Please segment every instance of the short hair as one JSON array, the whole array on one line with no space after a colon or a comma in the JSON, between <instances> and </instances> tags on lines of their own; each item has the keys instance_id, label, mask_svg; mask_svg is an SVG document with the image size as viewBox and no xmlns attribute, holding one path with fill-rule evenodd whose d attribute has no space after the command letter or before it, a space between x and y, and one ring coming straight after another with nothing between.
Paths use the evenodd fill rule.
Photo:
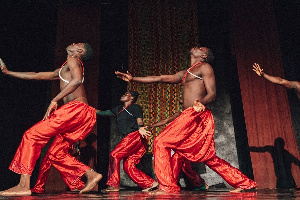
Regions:
<instances>
[{"instance_id":1,"label":"short hair","mask_svg":"<svg viewBox=\"0 0 300 200\"><path fill-rule=\"evenodd\" d=\"M134 103L138 100L139 94L138 92L134 91L129 91L131 95L133 98L132 104L133 103Z\"/></svg>"},{"instance_id":2,"label":"short hair","mask_svg":"<svg viewBox=\"0 0 300 200\"><path fill-rule=\"evenodd\" d=\"M210 65L214 59L214 56L212 52L208 47L207 49L207 54L206 52L207 56L205 59L205 62L209 63Z\"/></svg>"},{"instance_id":3,"label":"short hair","mask_svg":"<svg viewBox=\"0 0 300 200\"><path fill-rule=\"evenodd\" d=\"M93 54L93 50L91 46L87 43L84 43L85 52L82 57L82 61L83 59L85 61L90 59L91 57L92 59Z\"/></svg>"}]
</instances>

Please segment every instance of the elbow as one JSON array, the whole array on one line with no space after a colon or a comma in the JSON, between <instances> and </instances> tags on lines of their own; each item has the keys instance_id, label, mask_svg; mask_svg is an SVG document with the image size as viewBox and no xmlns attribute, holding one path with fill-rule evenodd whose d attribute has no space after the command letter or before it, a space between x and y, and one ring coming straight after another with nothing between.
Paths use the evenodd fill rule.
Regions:
<instances>
[{"instance_id":1,"label":"elbow","mask_svg":"<svg viewBox=\"0 0 300 200\"><path fill-rule=\"evenodd\" d=\"M78 87L82 84L82 80L76 79L75 79L72 81L74 86Z\"/></svg>"},{"instance_id":2,"label":"elbow","mask_svg":"<svg viewBox=\"0 0 300 200\"><path fill-rule=\"evenodd\" d=\"M211 95L211 99L210 97L211 101L214 101L216 98L216 92L213 92Z\"/></svg>"}]
</instances>

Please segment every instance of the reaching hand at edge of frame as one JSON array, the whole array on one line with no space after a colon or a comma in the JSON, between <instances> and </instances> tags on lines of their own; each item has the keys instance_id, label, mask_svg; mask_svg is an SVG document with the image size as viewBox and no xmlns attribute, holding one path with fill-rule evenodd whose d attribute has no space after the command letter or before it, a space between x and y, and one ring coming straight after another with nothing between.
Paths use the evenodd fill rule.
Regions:
<instances>
[{"instance_id":1,"label":"reaching hand at edge of frame","mask_svg":"<svg viewBox=\"0 0 300 200\"><path fill-rule=\"evenodd\" d=\"M253 66L253 71L256 72L257 75L261 76L265 75L264 74L263 70L258 63L254 63Z\"/></svg>"},{"instance_id":2,"label":"reaching hand at edge of frame","mask_svg":"<svg viewBox=\"0 0 300 200\"><path fill-rule=\"evenodd\" d=\"M50 115L52 111L56 110L58 106L57 102L53 101L51 101L51 102L43 119L44 120L46 120Z\"/></svg>"},{"instance_id":3,"label":"reaching hand at edge of frame","mask_svg":"<svg viewBox=\"0 0 300 200\"><path fill-rule=\"evenodd\" d=\"M117 76L119 78L127 82L133 81L132 80L133 78L131 74L127 71L127 73L123 73L118 71L115 71L115 73Z\"/></svg>"},{"instance_id":4,"label":"reaching hand at edge of frame","mask_svg":"<svg viewBox=\"0 0 300 200\"><path fill-rule=\"evenodd\" d=\"M147 138L147 137L151 136L152 133L150 131L146 130L147 128L147 126L144 126L139 128L139 132L143 138Z\"/></svg>"},{"instance_id":5,"label":"reaching hand at edge of frame","mask_svg":"<svg viewBox=\"0 0 300 200\"><path fill-rule=\"evenodd\" d=\"M9 73L8 72L8 70L5 64L1 58L0 57L0 61L1 71L5 74Z\"/></svg>"},{"instance_id":6,"label":"reaching hand at edge of frame","mask_svg":"<svg viewBox=\"0 0 300 200\"><path fill-rule=\"evenodd\" d=\"M197 99L196 99L193 104L193 107L195 111L200 112L204 111L206 107Z\"/></svg>"}]
</instances>

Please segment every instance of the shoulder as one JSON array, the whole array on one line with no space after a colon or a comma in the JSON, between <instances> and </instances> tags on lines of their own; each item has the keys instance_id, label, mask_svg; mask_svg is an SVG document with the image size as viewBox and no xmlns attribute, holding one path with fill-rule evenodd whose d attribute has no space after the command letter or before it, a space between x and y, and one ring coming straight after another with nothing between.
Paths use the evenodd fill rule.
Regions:
<instances>
[{"instance_id":1,"label":"shoulder","mask_svg":"<svg viewBox=\"0 0 300 200\"><path fill-rule=\"evenodd\" d=\"M201 74L209 74L214 73L214 71L212 67L209 63L200 63L199 65L199 69L201 72Z\"/></svg>"},{"instance_id":2,"label":"shoulder","mask_svg":"<svg viewBox=\"0 0 300 200\"><path fill-rule=\"evenodd\" d=\"M141 109L143 108L139 105L137 104L133 104L129 107L132 107L134 109Z\"/></svg>"}]
</instances>

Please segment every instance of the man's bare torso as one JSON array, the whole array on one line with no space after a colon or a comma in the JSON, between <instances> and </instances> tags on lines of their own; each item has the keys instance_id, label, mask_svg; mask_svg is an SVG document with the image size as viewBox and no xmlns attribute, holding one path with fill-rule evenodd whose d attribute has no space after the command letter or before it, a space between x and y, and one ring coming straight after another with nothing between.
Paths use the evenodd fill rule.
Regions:
<instances>
[{"instance_id":1,"label":"man's bare torso","mask_svg":"<svg viewBox=\"0 0 300 200\"><path fill-rule=\"evenodd\" d=\"M86 96L85 90L83 84L81 84L77 89L63 99L64 103L65 104L71 101L81 101L85 103L88 103ZM61 75L65 80L70 81L72 77L70 71L68 67L68 66L67 62L62 69L61 71ZM66 87L68 83L64 82L65 81L60 80L60 90L62 90ZM82 67L81 70L82 72Z\"/></svg>"},{"instance_id":2,"label":"man's bare torso","mask_svg":"<svg viewBox=\"0 0 300 200\"><path fill-rule=\"evenodd\" d=\"M183 81L182 80L183 90L182 98L183 100L183 110L187 109L189 107L193 106L193 102L197 99L201 102L204 97L205 97L206 93L205 87L204 85L204 81L191 75L192 74L187 74ZM202 77L200 70L201 65L199 66L197 66L190 70L192 73L200 77ZM183 77L186 72L187 71L181 71L179 74L183 76L180 78L184 78Z\"/></svg>"}]
</instances>

